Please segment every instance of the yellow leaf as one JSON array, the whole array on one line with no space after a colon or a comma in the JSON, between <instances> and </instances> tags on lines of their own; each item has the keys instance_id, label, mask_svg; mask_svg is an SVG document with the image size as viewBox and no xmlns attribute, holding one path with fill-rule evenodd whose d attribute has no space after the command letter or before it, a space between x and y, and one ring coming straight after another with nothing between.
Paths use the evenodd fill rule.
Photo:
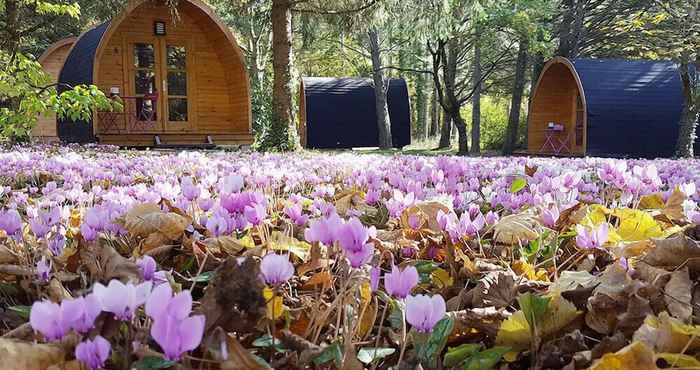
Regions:
<instances>
[{"instance_id":1,"label":"yellow leaf","mask_svg":"<svg viewBox=\"0 0 700 370\"><path fill-rule=\"evenodd\" d=\"M523 350L529 347L532 339L532 336L529 325L523 311L517 311L509 318L502 322L495 341L496 345L504 345L512 348L512 350L517 351Z\"/></svg>"},{"instance_id":2,"label":"yellow leaf","mask_svg":"<svg viewBox=\"0 0 700 370\"><path fill-rule=\"evenodd\" d=\"M592 365L588 370L654 370L658 369L655 362L653 351L642 342L636 341L615 353L610 353L606 354Z\"/></svg>"},{"instance_id":3,"label":"yellow leaf","mask_svg":"<svg viewBox=\"0 0 700 370\"><path fill-rule=\"evenodd\" d=\"M271 250L288 252L296 256L304 262L308 259L311 245L305 241L301 241L293 237L288 236L278 231L273 232L268 241L268 246Z\"/></svg>"},{"instance_id":4,"label":"yellow leaf","mask_svg":"<svg viewBox=\"0 0 700 370\"><path fill-rule=\"evenodd\" d=\"M552 336L556 334L568 325L581 314L572 303L557 294L552 296L548 305L548 311L537 327L540 337L545 337ZM510 347L516 351L522 350L529 348L532 337L532 331L522 310L519 310L501 324L496 339L496 344Z\"/></svg>"},{"instance_id":5,"label":"yellow leaf","mask_svg":"<svg viewBox=\"0 0 700 370\"><path fill-rule=\"evenodd\" d=\"M660 209L664 208L665 204L662 195L658 193L646 195L640 198L639 207L641 209Z\"/></svg>"},{"instance_id":6,"label":"yellow leaf","mask_svg":"<svg viewBox=\"0 0 700 370\"><path fill-rule=\"evenodd\" d=\"M670 366L674 367L691 368L696 368L700 369L700 361L694 357L689 355L672 353L658 353L655 357L665 360Z\"/></svg>"},{"instance_id":7,"label":"yellow leaf","mask_svg":"<svg viewBox=\"0 0 700 370\"><path fill-rule=\"evenodd\" d=\"M461 260L463 263L463 268L470 274L476 274L480 272L476 266L476 264L458 247L454 248L456 260L459 261Z\"/></svg>"},{"instance_id":8,"label":"yellow leaf","mask_svg":"<svg viewBox=\"0 0 700 370\"><path fill-rule=\"evenodd\" d=\"M586 226L596 226L604 222L607 222L607 218L610 213L609 209L603 206L598 204L594 204L587 207L587 213L583 220L579 223Z\"/></svg>"},{"instance_id":9,"label":"yellow leaf","mask_svg":"<svg viewBox=\"0 0 700 370\"><path fill-rule=\"evenodd\" d=\"M517 275L526 277L528 280L543 281L548 282L549 280L546 270L539 268L541 269L536 270L534 266L527 262L522 260L518 260L513 263L512 268Z\"/></svg>"},{"instance_id":10,"label":"yellow leaf","mask_svg":"<svg viewBox=\"0 0 700 370\"><path fill-rule=\"evenodd\" d=\"M69 219L69 226L75 228L79 228L81 224L82 220L80 210L78 209L71 209L71 213Z\"/></svg>"},{"instance_id":11,"label":"yellow leaf","mask_svg":"<svg viewBox=\"0 0 700 370\"><path fill-rule=\"evenodd\" d=\"M272 289L266 286L263 291L263 296L266 302L266 317L271 320L276 320L280 318L284 312L283 299L281 296L276 295Z\"/></svg>"},{"instance_id":12,"label":"yellow leaf","mask_svg":"<svg viewBox=\"0 0 700 370\"><path fill-rule=\"evenodd\" d=\"M618 217L620 222L619 226L616 230L623 241L639 241L662 236L663 232L661 227L649 213L635 209L625 209L616 209L613 214Z\"/></svg>"},{"instance_id":13,"label":"yellow leaf","mask_svg":"<svg viewBox=\"0 0 700 370\"><path fill-rule=\"evenodd\" d=\"M442 289L451 287L454 283L454 280L447 271L441 268L436 268L431 274L431 279L434 285L439 288Z\"/></svg>"},{"instance_id":14,"label":"yellow leaf","mask_svg":"<svg viewBox=\"0 0 700 370\"><path fill-rule=\"evenodd\" d=\"M362 306L368 304L372 297L371 285L367 280L360 285L359 289L361 301Z\"/></svg>"}]
</instances>

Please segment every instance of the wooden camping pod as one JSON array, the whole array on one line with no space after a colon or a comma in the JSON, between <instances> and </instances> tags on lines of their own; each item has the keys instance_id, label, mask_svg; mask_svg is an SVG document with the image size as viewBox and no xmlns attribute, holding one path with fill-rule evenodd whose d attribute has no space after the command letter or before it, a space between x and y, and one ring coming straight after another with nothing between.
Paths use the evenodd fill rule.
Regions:
<instances>
[{"instance_id":1,"label":"wooden camping pod","mask_svg":"<svg viewBox=\"0 0 700 370\"><path fill-rule=\"evenodd\" d=\"M42 66L45 72L52 77L52 84L58 81L59 75L66 59L72 47L78 38L70 37L58 41L53 44L39 57L38 61ZM37 124L32 130L31 135L35 140L42 142L54 142L58 140L56 128L56 118L55 114L48 114L38 117Z\"/></svg>"},{"instance_id":2,"label":"wooden camping pod","mask_svg":"<svg viewBox=\"0 0 700 370\"><path fill-rule=\"evenodd\" d=\"M124 12L109 22L96 26L81 35L66 61L59 80L69 86L92 83L111 96L119 96L125 107L124 112L96 112L90 122L59 122L58 133L64 142L97 142L125 146L241 144L251 144L252 138L250 89L243 55L230 29L221 22L212 9L201 0L183 0L178 3L176 19L171 9L162 1L132 0Z\"/></svg>"},{"instance_id":3,"label":"wooden camping pod","mask_svg":"<svg viewBox=\"0 0 700 370\"><path fill-rule=\"evenodd\" d=\"M546 64L532 91L528 122L528 153L533 154L547 154L628 157L668 157L673 155L678 136L680 119L683 106L682 88L677 65L671 61L604 59L569 59L556 56ZM556 132L548 127L564 127Z\"/></svg>"}]
</instances>

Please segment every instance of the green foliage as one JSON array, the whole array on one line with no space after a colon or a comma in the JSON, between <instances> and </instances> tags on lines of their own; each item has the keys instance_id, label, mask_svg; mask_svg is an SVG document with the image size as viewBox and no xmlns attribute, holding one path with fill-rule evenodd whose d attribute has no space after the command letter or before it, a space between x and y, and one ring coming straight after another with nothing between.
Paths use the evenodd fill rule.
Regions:
<instances>
[{"instance_id":1,"label":"green foliage","mask_svg":"<svg viewBox=\"0 0 700 370\"><path fill-rule=\"evenodd\" d=\"M446 317L437 323L429 335L422 334L415 332L413 336L418 358L420 359L423 364L429 367L434 367L437 361L437 357L441 353L445 346L448 338L451 333L454 326L454 319L450 317Z\"/></svg>"},{"instance_id":2,"label":"green foliage","mask_svg":"<svg viewBox=\"0 0 700 370\"><path fill-rule=\"evenodd\" d=\"M36 124L38 116L54 112L59 118L69 118L77 121L89 119L94 110L106 110L121 109L121 104L114 102L108 98L95 86L78 86L59 94L55 84L50 84L51 78L43 70L40 64L31 58L19 53L13 55L0 50L0 65L5 66L0 71L0 135L15 141L22 141L28 139L31 130Z\"/></svg>"},{"instance_id":3,"label":"green foliage","mask_svg":"<svg viewBox=\"0 0 700 370\"><path fill-rule=\"evenodd\" d=\"M482 96L481 103L481 150L500 150L505 139L509 110L509 99L505 97L493 96ZM520 115L521 119L518 142L523 143L526 130L527 111L523 108ZM462 108L462 115L465 117L471 117L472 111L471 105Z\"/></svg>"}]
</instances>

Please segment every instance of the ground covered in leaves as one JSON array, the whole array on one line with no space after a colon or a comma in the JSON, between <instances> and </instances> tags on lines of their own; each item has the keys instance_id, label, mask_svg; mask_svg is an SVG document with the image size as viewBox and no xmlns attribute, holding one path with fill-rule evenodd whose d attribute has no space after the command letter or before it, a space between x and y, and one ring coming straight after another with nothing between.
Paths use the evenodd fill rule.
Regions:
<instances>
[{"instance_id":1,"label":"ground covered in leaves","mask_svg":"<svg viewBox=\"0 0 700 370\"><path fill-rule=\"evenodd\" d=\"M700 161L650 161L591 159L418 157L342 154L168 153L124 152L111 148L34 147L0 152L0 288L2 331L0 354L4 368L23 369L438 369L613 369L700 368L700 213L697 207Z\"/></svg>"}]
</instances>

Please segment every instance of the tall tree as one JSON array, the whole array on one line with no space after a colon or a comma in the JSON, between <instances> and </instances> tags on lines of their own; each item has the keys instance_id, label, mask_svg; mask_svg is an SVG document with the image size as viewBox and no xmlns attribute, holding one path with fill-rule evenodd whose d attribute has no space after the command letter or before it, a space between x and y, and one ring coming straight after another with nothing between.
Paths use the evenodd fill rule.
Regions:
<instances>
[{"instance_id":1,"label":"tall tree","mask_svg":"<svg viewBox=\"0 0 700 370\"><path fill-rule=\"evenodd\" d=\"M392 147L391 125L388 111L387 98L388 82L384 80L383 65L381 58L381 51L379 37L379 31L375 25L367 31L369 43L372 63L372 77L375 93L375 106L377 118L379 146L382 149L388 149Z\"/></svg>"},{"instance_id":2,"label":"tall tree","mask_svg":"<svg viewBox=\"0 0 700 370\"><path fill-rule=\"evenodd\" d=\"M471 131L472 141L471 154L480 154L481 132L481 97L482 85L481 62L481 45L478 41L474 43L473 77L472 75L474 90L472 98L472 129Z\"/></svg>"},{"instance_id":3,"label":"tall tree","mask_svg":"<svg viewBox=\"0 0 700 370\"><path fill-rule=\"evenodd\" d=\"M518 130L520 123L520 114L524 92L526 73L527 67L529 43L527 37L523 37L520 41L518 49L518 54L515 71L515 77L509 116L503 150L503 155L511 155L515 148L518 137Z\"/></svg>"},{"instance_id":4,"label":"tall tree","mask_svg":"<svg viewBox=\"0 0 700 370\"><path fill-rule=\"evenodd\" d=\"M378 0L344 0L332 3L320 0L272 0L271 16L273 52L272 54L273 64L272 117L270 127L262 133L261 144L263 148L278 150L290 150L296 148L293 132L294 122L292 92L292 67L293 55L292 44L293 40L292 25L292 12L297 12L310 14L344 16L363 11L375 5Z\"/></svg>"}]
</instances>

